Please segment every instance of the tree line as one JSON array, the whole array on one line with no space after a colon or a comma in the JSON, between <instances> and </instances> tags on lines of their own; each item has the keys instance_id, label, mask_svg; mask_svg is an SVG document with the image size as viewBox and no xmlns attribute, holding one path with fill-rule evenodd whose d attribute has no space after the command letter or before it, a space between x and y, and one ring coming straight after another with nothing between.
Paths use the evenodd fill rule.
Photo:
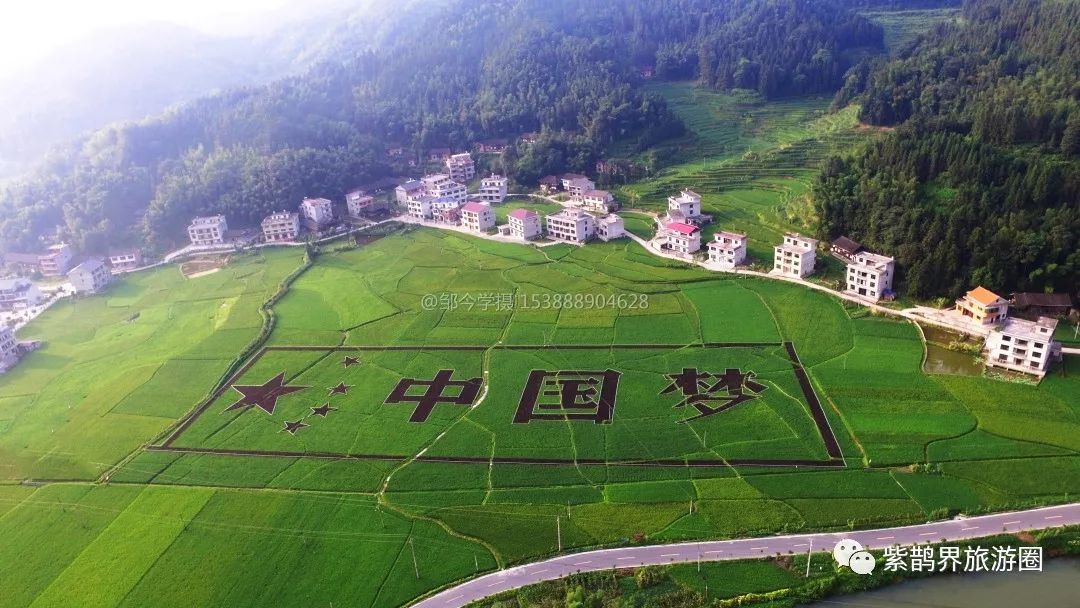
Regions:
<instances>
[{"instance_id":1,"label":"tree line","mask_svg":"<svg viewBox=\"0 0 1080 608\"><path fill-rule=\"evenodd\" d=\"M900 288L913 296L956 295L978 283L1005 292L1017 290L1075 292L1080 281L1080 75L1080 3L1031 0L970 0L964 4L960 21L939 26L894 58L870 60L850 70L836 104L862 103L860 118L870 124L899 128L854 157L830 159L815 188L815 199L822 217L821 237L833 238L845 233L872 248L898 257Z\"/></svg>"}]
</instances>

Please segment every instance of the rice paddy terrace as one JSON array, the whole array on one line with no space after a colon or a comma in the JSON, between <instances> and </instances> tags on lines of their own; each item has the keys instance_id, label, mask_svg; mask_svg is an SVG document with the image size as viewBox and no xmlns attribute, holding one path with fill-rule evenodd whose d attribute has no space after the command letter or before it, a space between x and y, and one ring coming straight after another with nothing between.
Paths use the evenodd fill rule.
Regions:
<instances>
[{"instance_id":1,"label":"rice paddy terrace","mask_svg":"<svg viewBox=\"0 0 1080 608\"><path fill-rule=\"evenodd\" d=\"M688 186L702 195L704 211L714 215L716 223L706 228L706 237L719 228L744 231L751 237L750 254L759 258L771 256L770 243L777 242L786 230L812 231L817 222L808 194L822 164L830 154L852 151L875 135L876 131L860 127L856 119L857 106L830 113L831 98L812 97L766 102L751 92L719 93L702 89L690 83L665 83L652 86L653 91L664 96L692 133L667 151L676 161L648 179L624 187L624 199L636 199L638 208L661 212L667 197Z\"/></svg>"}]
</instances>

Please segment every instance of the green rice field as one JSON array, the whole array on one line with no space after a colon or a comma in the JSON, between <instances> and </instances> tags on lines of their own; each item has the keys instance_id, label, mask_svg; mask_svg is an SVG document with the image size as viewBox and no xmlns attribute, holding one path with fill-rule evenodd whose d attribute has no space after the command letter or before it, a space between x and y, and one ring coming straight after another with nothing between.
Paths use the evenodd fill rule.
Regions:
<instances>
[{"instance_id":1,"label":"green rice field","mask_svg":"<svg viewBox=\"0 0 1080 608\"><path fill-rule=\"evenodd\" d=\"M66 368L67 392L43 392L19 410L21 387L59 357L47 348L32 355L18 374L5 379L3 442L41 446L5 457L10 481L48 476L70 482L0 486L0 530L14 540L1 549L5 606L69 605L76 596L87 605L302 605L319 592L338 605L395 606L449 581L553 553L560 533L564 550L625 543L641 537L657 542L919 521L938 514L1062 500L1079 490L1077 360L1036 387L970 377L928 376L921 372L922 346L914 326L871 316L851 317L847 308L825 295L782 283L716 275L650 256L631 242L537 249L422 229L320 256L275 306L277 322L264 352L231 383L255 387L285 371L285 384L309 387L281 397L271 415L256 407L225 411L243 396L226 381L219 396L212 395L231 361L205 355L208 343L238 353L257 332L257 300L302 261L293 251L238 258L224 271L189 281L171 267L131 277L101 298L75 302L100 307L83 318L83 349L167 308L183 321L181 302L197 301L180 327L147 333L168 339L175 330L203 336L198 342L147 340L107 359L111 377L132 379L110 394ZM612 420L538 420L513 424L531 370L612 369L622 372ZM670 373L691 367L752 370L765 388L753 401L688 424L677 392L662 395ZM485 391L472 405L437 404L423 423L409 422L418 402L384 403L401 378L432 379L439 369L453 369L455 379L482 378ZM847 464L823 468L739 464L743 459L828 458L786 357L776 343L794 343ZM580 291L649 298L647 307L588 310L527 308L528 297ZM510 309L427 309L425 295L456 294L458 302L504 291L516 296ZM37 428L50 410L71 419L67 442L46 443ZM63 306L31 327L75 343ZM149 418L146 428L105 424L112 416ZM203 402L207 408L177 435L178 423ZM705 343L766 343L744 348L702 348ZM65 396L77 389L88 395L67 410ZM336 409L322 418L310 412L326 402ZM289 434L283 424L298 419L309 425ZM250 327L227 343L239 318ZM281 572L310 572L297 582ZM328 394L341 381L348 393ZM67 452L63 461L39 454ZM353 353L360 363L341 365Z\"/></svg>"},{"instance_id":2,"label":"green rice field","mask_svg":"<svg viewBox=\"0 0 1080 608\"><path fill-rule=\"evenodd\" d=\"M594 547L910 523L956 514L1068 501L1080 490L1080 359L1072 355L1038 386L978 377L925 375L924 349L916 326L874 315L798 285L710 272L652 255L631 241L535 248L424 228L408 228L361 246L330 246L306 268L300 248L235 255L220 272L187 280L174 265L123 277L103 295L60 303L18 334L45 342L0 383L0 606L399 606L459 579L563 551ZM747 230L756 256L783 230L813 226L804 197L823 146L852 146L870 135L856 128L852 109L828 115L824 98L765 104L745 96L702 93L686 84L658 84L698 135L679 143L686 158L653 180L635 184L644 208L658 208L678 186L697 188L722 227ZM689 369L710 373L711 382L690 385L716 400L693 401L674 380ZM419 405L442 369L454 382L425 413ZM608 371L619 373L609 417L588 399L603 394ZM815 396L840 458L829 453L808 395ZM749 399L690 422L700 402L715 407L733 401L736 388ZM271 328L259 308L299 269L283 296L273 304ZM629 213L628 229L648 235L649 221ZM530 383L536 372L544 382L585 377L585 384ZM733 369L742 383L711 386Z\"/></svg>"}]
</instances>

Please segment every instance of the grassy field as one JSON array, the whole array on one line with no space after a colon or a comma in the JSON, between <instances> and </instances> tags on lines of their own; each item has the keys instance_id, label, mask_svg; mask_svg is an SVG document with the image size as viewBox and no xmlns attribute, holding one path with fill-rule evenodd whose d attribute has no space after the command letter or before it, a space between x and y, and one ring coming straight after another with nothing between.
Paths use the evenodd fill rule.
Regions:
<instances>
[{"instance_id":1,"label":"grassy field","mask_svg":"<svg viewBox=\"0 0 1080 608\"><path fill-rule=\"evenodd\" d=\"M46 344L0 381L0 480L0 571L0 606L397 606L455 579L564 550L604 545L730 537L809 529L904 523L955 513L1067 500L1080 490L1080 362L1073 356L1037 387L977 377L929 376L921 371L923 348L915 326L874 316L797 285L717 274L654 256L630 241L537 249L434 230L410 228L362 247L324 251L277 303L267 351L240 371L235 386L258 386L282 372L285 383L308 388L279 397L271 413L249 407L227 411L242 395L226 385L186 427L176 426L212 393L263 324L260 306L303 261L296 249L236 256L219 272L188 280L174 266L127 276L103 295L59 304L19 334ZM816 165L830 149L856 145L871 135L856 128L853 107L830 116L825 98L765 104L749 96L703 93L686 84L656 85L698 134L678 143L675 167L635 188L645 209L658 209L677 187L696 187L721 227L749 231L752 255L764 256L782 230L813 228L806 193ZM615 413L608 424L560 419L512 424L531 372L571 369L621 372ZM678 392L662 393L672 373L685 369L754 371L764 387L753 400L689 424ZM482 379L475 406L436 404L425 422L409 422L417 403L383 403L402 377L429 380L441 369L452 369L454 380ZM846 462L835 468L752 466L735 459L824 458L824 449L788 355L776 343L792 342ZM704 573L672 572L682 584L735 595L732 576L762 590L787 584L788 571L771 564L735 564ZM627 229L647 237L653 228L644 217L628 213ZM700 348L701 343L763 343L743 348ZM328 391L341 381L349 387L343 395ZM307 424L286 433L285 422ZM109 483L92 483L110 469Z\"/></svg>"},{"instance_id":2,"label":"grassy field","mask_svg":"<svg viewBox=\"0 0 1080 608\"><path fill-rule=\"evenodd\" d=\"M296 453L270 458L190 453L142 452L113 478L139 483L354 492L372 496L390 511L436 523L475 541L488 558L507 565L554 552L558 527L565 548L629 542L635 537L674 540L917 521L935 512L999 508L1040 500L1060 500L1078 491L1077 361L1035 387L980 378L923 375L921 371L922 345L914 325L858 314L823 294L771 281L720 276L649 256L631 242L533 249L424 229L382 240L363 249L323 256L279 304L280 317L270 345L412 346L416 351L360 351L361 365L343 368L344 351L271 351L244 374L243 381L257 384L284 370L309 389L283 397L273 417L256 410L223 413L239 394L225 394L176 441L176 447L275 450ZM769 347L730 355L646 349L634 352L610 346L586 353L558 347L579 344L742 342L781 340L795 343L848 463L837 470L792 470L779 467L650 467L592 460L808 455L821 443L783 438L807 435L807 418L780 404L798 402L787 370L772 378ZM579 367L618 368L628 376L612 423L549 421L510 425L528 370ZM770 386L759 401L686 427L659 391L661 376L689 362L756 369ZM456 377L485 377L490 387L478 408L438 405L424 424L408 423L415 404L382 404L401 375L430 379L435 369L456 369ZM581 292L648 296L648 308L545 311L521 306L522 296ZM292 435L282 432L283 421L301 418L340 379L353 386L348 395L329 398L337 411ZM549 345L541 351L494 348L471 351L428 350L434 345ZM504 456L591 460L569 466L500 463ZM476 296L472 309L424 310L427 293L462 303ZM304 452L382 454L386 460L339 460L301 457ZM514 309L501 310L477 304L482 293L513 293ZM470 462L412 460L419 453L435 458L469 456Z\"/></svg>"},{"instance_id":3,"label":"grassy field","mask_svg":"<svg viewBox=\"0 0 1080 608\"><path fill-rule=\"evenodd\" d=\"M19 334L20 339L40 338L45 346L34 352L0 380L0 478L91 479L172 424L211 388L242 348L258 334L262 321L258 307L301 262L302 252L283 250L240 256L221 272L186 280L177 267L127 276L101 296L66 301L51 308Z\"/></svg>"}]
</instances>

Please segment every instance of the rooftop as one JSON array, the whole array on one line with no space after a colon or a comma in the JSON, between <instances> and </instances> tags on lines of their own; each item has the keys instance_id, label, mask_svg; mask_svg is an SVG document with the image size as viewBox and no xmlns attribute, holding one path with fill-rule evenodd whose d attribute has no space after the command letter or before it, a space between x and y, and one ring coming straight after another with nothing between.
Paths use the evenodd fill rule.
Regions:
<instances>
[{"instance_id":1,"label":"rooftop","mask_svg":"<svg viewBox=\"0 0 1080 608\"><path fill-rule=\"evenodd\" d=\"M280 211L281 212L276 212L269 215L264 218L263 222L271 221L284 220L289 220L298 219L298 215L296 212Z\"/></svg>"},{"instance_id":2,"label":"rooftop","mask_svg":"<svg viewBox=\"0 0 1080 608\"><path fill-rule=\"evenodd\" d=\"M1053 334L1059 322L1055 319L1045 317L1041 317L1036 321L1030 321L1018 318L1008 317L1004 322L1000 330L1004 334L1024 339L1041 340L1052 340ZM1040 332L1039 329L1045 329L1045 332Z\"/></svg>"},{"instance_id":3,"label":"rooftop","mask_svg":"<svg viewBox=\"0 0 1080 608\"><path fill-rule=\"evenodd\" d=\"M526 209L516 209L509 213L507 217L510 217L523 220L531 218L538 217L538 214L533 211Z\"/></svg>"},{"instance_id":4,"label":"rooftop","mask_svg":"<svg viewBox=\"0 0 1080 608\"><path fill-rule=\"evenodd\" d=\"M330 200L325 198L305 198L302 202L303 205L312 205L316 204L321 205L328 205L332 204Z\"/></svg>"},{"instance_id":5,"label":"rooftop","mask_svg":"<svg viewBox=\"0 0 1080 608\"><path fill-rule=\"evenodd\" d=\"M689 236L699 231L698 227L692 225L679 222L671 222L665 225L665 229L685 235Z\"/></svg>"},{"instance_id":6,"label":"rooftop","mask_svg":"<svg viewBox=\"0 0 1080 608\"><path fill-rule=\"evenodd\" d=\"M550 218L574 220L584 217L590 217L584 211L578 208L565 208L546 217Z\"/></svg>"},{"instance_id":7,"label":"rooftop","mask_svg":"<svg viewBox=\"0 0 1080 608\"><path fill-rule=\"evenodd\" d=\"M894 263L894 258L869 252L861 252L856 256L855 260L852 264L860 266L870 267L879 270L885 270L889 264Z\"/></svg>"},{"instance_id":8,"label":"rooftop","mask_svg":"<svg viewBox=\"0 0 1080 608\"><path fill-rule=\"evenodd\" d=\"M597 221L600 223L607 224L611 224L622 223L623 219L622 217L612 213L602 217Z\"/></svg>"},{"instance_id":9,"label":"rooftop","mask_svg":"<svg viewBox=\"0 0 1080 608\"><path fill-rule=\"evenodd\" d=\"M417 190L423 187L423 183L418 180L410 180L403 183L398 186L407 191Z\"/></svg>"},{"instance_id":10,"label":"rooftop","mask_svg":"<svg viewBox=\"0 0 1080 608\"><path fill-rule=\"evenodd\" d=\"M219 223L225 221L225 216L218 214L220 215L208 216L197 216L193 219L191 223L192 225L213 224Z\"/></svg>"},{"instance_id":11,"label":"rooftop","mask_svg":"<svg viewBox=\"0 0 1080 608\"><path fill-rule=\"evenodd\" d=\"M1013 305L1019 308L1025 308L1030 306L1045 307L1063 307L1067 308L1072 306L1072 299L1069 294L1055 293L1030 293L1023 292L1013 294L1012 301Z\"/></svg>"},{"instance_id":12,"label":"rooftop","mask_svg":"<svg viewBox=\"0 0 1080 608\"><path fill-rule=\"evenodd\" d=\"M78 271L89 272L91 273L99 269L104 266L102 259L98 258L90 258L80 264L71 270L69 274Z\"/></svg>"},{"instance_id":13,"label":"rooftop","mask_svg":"<svg viewBox=\"0 0 1080 608\"><path fill-rule=\"evenodd\" d=\"M845 236L842 236L832 241L831 246L852 255L858 252L862 248L861 244Z\"/></svg>"},{"instance_id":14,"label":"rooftop","mask_svg":"<svg viewBox=\"0 0 1080 608\"><path fill-rule=\"evenodd\" d=\"M583 194L584 197L597 198L606 198L610 196L610 192L603 190L590 190Z\"/></svg>"},{"instance_id":15,"label":"rooftop","mask_svg":"<svg viewBox=\"0 0 1080 608\"><path fill-rule=\"evenodd\" d=\"M1003 298L981 286L979 286L974 289L966 293L966 297L983 305L990 305Z\"/></svg>"},{"instance_id":16,"label":"rooftop","mask_svg":"<svg viewBox=\"0 0 1080 608\"><path fill-rule=\"evenodd\" d=\"M32 285L31 281L24 278L16 277L9 278L0 279L0 291L23 291L27 289Z\"/></svg>"},{"instance_id":17,"label":"rooftop","mask_svg":"<svg viewBox=\"0 0 1080 608\"><path fill-rule=\"evenodd\" d=\"M714 234L714 238L717 242L723 238L726 238L738 241L746 239L746 235L732 232L724 231L719 232Z\"/></svg>"},{"instance_id":18,"label":"rooftop","mask_svg":"<svg viewBox=\"0 0 1080 608\"><path fill-rule=\"evenodd\" d=\"M464 205L461 208L463 212L481 213L492 208L488 205L477 202L469 202Z\"/></svg>"}]
</instances>

